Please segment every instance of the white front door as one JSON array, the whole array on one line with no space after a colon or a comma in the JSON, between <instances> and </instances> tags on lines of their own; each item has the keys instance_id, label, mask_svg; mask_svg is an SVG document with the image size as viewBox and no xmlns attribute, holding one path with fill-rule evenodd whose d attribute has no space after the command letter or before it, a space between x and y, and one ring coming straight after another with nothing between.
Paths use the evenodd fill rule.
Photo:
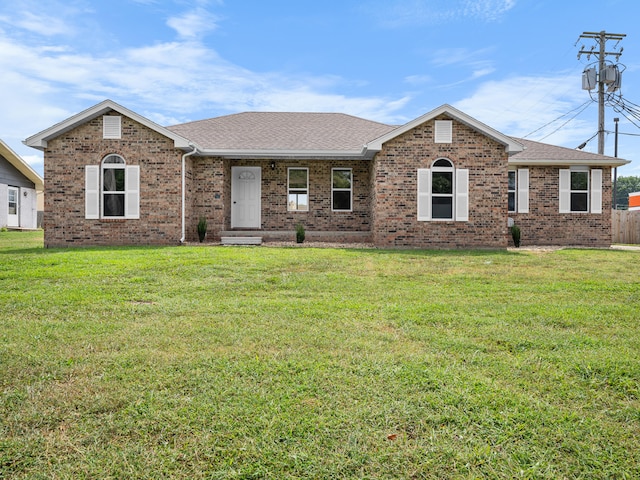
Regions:
<instances>
[{"instance_id":1,"label":"white front door","mask_svg":"<svg viewBox=\"0 0 640 480\"><path fill-rule=\"evenodd\" d=\"M261 167L232 167L231 196L231 228L261 228Z\"/></svg>"},{"instance_id":2,"label":"white front door","mask_svg":"<svg viewBox=\"0 0 640 480\"><path fill-rule=\"evenodd\" d=\"M8 187L8 213L7 226L12 227L20 227L19 216L19 189L15 187Z\"/></svg>"}]
</instances>

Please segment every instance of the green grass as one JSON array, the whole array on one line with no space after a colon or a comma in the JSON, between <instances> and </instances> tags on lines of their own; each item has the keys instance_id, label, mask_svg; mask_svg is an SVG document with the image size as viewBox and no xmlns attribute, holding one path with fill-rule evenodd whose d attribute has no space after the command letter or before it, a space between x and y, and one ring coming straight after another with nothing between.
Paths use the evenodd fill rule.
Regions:
<instances>
[{"instance_id":1,"label":"green grass","mask_svg":"<svg viewBox=\"0 0 640 480\"><path fill-rule=\"evenodd\" d=\"M246 478L640 478L640 283L640 254L632 251L566 250L551 252L467 252L208 247L42 249L42 233L0 232L0 478L146 478L223 479Z\"/></svg>"}]
</instances>

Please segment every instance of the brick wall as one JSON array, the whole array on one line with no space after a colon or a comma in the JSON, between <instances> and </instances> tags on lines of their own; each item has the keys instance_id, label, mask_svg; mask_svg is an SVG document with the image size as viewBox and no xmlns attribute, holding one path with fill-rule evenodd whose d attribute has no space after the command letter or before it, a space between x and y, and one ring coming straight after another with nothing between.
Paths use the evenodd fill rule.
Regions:
<instances>
[{"instance_id":1,"label":"brick wall","mask_svg":"<svg viewBox=\"0 0 640 480\"><path fill-rule=\"evenodd\" d=\"M434 121L449 119L444 115L425 123L383 145L383 150L375 157L372 181L373 223L373 240L378 246L393 247L449 248L505 248L507 244L507 154L503 145L458 122L453 122L453 142L449 144L434 143ZM444 157L453 162L454 168L469 169L469 221L417 221L417 169L430 168L434 160Z\"/></svg>"},{"instance_id":2,"label":"brick wall","mask_svg":"<svg viewBox=\"0 0 640 480\"><path fill-rule=\"evenodd\" d=\"M225 229L225 219L230 201L229 190L229 176L225 174L227 161L220 158L191 156L187 162L187 206L185 226L187 241L198 241L197 226L199 220L202 216L207 219L207 241L219 241L219 232Z\"/></svg>"},{"instance_id":3,"label":"brick wall","mask_svg":"<svg viewBox=\"0 0 640 480\"><path fill-rule=\"evenodd\" d=\"M194 213L188 224L193 224L193 233L199 215L205 215L208 219L208 236L210 240L218 239L220 230L229 230L231 223L231 166L260 166L262 173L261 200L262 206L261 218L263 229L269 231L293 231L298 223L302 223L308 233L315 231L344 231L346 236L349 231L366 232L370 230L370 175L371 163L367 161L315 160L275 160L276 169L271 170L271 160L226 160L211 158L194 158L193 163L193 178L192 193L194 200ZM309 169L309 212L287 212L287 181L288 167L304 167ZM353 203L351 212L333 212L331 208L331 168L352 168Z\"/></svg>"},{"instance_id":4,"label":"brick wall","mask_svg":"<svg viewBox=\"0 0 640 480\"><path fill-rule=\"evenodd\" d=\"M602 214L581 213L559 214L559 167L529 167L529 214L511 213L509 215L521 229L521 246L534 245L547 245L608 247L612 244L611 221L612 196L611 173L611 168L601 167L603 175L602 196ZM510 245L512 241L509 235Z\"/></svg>"},{"instance_id":5,"label":"brick wall","mask_svg":"<svg viewBox=\"0 0 640 480\"><path fill-rule=\"evenodd\" d=\"M171 140L126 117L122 117L122 138L117 140L103 140L102 115L50 141L45 153L45 210L43 224L45 232L45 243L46 247L97 245L161 244L178 244L181 232L181 151L174 148ZM133 220L109 219L85 220L85 165L99 165L108 154L117 154L123 157L128 165L140 165L140 218Z\"/></svg>"}]
</instances>

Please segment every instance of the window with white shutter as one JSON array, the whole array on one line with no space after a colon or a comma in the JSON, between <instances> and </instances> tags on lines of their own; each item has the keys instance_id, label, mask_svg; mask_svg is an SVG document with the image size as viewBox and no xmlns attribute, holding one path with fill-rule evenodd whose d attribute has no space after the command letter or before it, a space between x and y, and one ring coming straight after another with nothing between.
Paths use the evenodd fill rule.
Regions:
<instances>
[{"instance_id":1,"label":"window with white shutter","mask_svg":"<svg viewBox=\"0 0 640 480\"><path fill-rule=\"evenodd\" d=\"M85 168L85 219L98 219L100 215L100 167L95 165L87 165Z\"/></svg>"},{"instance_id":2,"label":"window with white shutter","mask_svg":"<svg viewBox=\"0 0 640 480\"><path fill-rule=\"evenodd\" d=\"M468 221L469 212L469 189L468 185L469 181L469 169L457 169L455 173L456 178L455 189L455 195L456 221Z\"/></svg>"},{"instance_id":3,"label":"window with white shutter","mask_svg":"<svg viewBox=\"0 0 640 480\"><path fill-rule=\"evenodd\" d=\"M602 169L591 169L591 213L598 214L602 213Z\"/></svg>"},{"instance_id":4,"label":"window with white shutter","mask_svg":"<svg viewBox=\"0 0 640 480\"><path fill-rule=\"evenodd\" d=\"M517 173L518 177L517 182L517 190L518 194L517 205L517 213L529 213L529 169L518 169Z\"/></svg>"},{"instance_id":5,"label":"window with white shutter","mask_svg":"<svg viewBox=\"0 0 640 480\"><path fill-rule=\"evenodd\" d=\"M455 169L451 161L443 157L434 161L430 169L417 169L417 221L424 221L453 220L460 221L468 221L469 209L469 171L465 169Z\"/></svg>"},{"instance_id":6,"label":"window with white shutter","mask_svg":"<svg viewBox=\"0 0 640 480\"><path fill-rule=\"evenodd\" d=\"M120 155L108 155L102 162L100 166L94 165L85 165L85 218L89 219L110 218L117 218L138 219L140 215L140 166L127 166L125 161Z\"/></svg>"},{"instance_id":7,"label":"window with white shutter","mask_svg":"<svg viewBox=\"0 0 640 480\"><path fill-rule=\"evenodd\" d=\"M576 167L571 169L560 169L559 174L559 213L602 213L602 169L592 169L590 170L586 167Z\"/></svg>"}]
</instances>

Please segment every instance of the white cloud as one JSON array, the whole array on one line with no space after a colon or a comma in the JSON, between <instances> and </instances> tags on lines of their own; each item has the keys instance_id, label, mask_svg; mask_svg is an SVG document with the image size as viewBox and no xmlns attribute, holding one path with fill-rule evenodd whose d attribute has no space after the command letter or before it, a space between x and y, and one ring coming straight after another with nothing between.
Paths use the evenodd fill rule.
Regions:
<instances>
[{"instance_id":1,"label":"white cloud","mask_svg":"<svg viewBox=\"0 0 640 480\"><path fill-rule=\"evenodd\" d=\"M203 8L197 8L197 9L187 12L179 16L168 18L167 25L176 31L180 37L188 39L197 38L216 29L218 18Z\"/></svg>"},{"instance_id":2,"label":"white cloud","mask_svg":"<svg viewBox=\"0 0 640 480\"><path fill-rule=\"evenodd\" d=\"M31 12L24 11L16 13L13 23L17 26L31 32L46 36L63 35L68 35L75 31L75 29L58 17L54 17L50 15L37 15Z\"/></svg>"},{"instance_id":3,"label":"white cloud","mask_svg":"<svg viewBox=\"0 0 640 480\"><path fill-rule=\"evenodd\" d=\"M576 76L572 73L551 77L512 77L504 80L485 82L469 97L458 102L454 106L498 130L510 135L523 137L548 124L550 124L526 138L539 140L545 137L544 142L560 145L578 144L585 140L597 130L597 125L592 120L588 110L571 121L570 118L578 112L577 108L590 99L576 85Z\"/></svg>"},{"instance_id":4,"label":"white cloud","mask_svg":"<svg viewBox=\"0 0 640 480\"><path fill-rule=\"evenodd\" d=\"M470 18L475 18L487 21L494 21L498 20L508 11L515 6L515 0L465 0L461 8L462 16Z\"/></svg>"},{"instance_id":5,"label":"white cloud","mask_svg":"<svg viewBox=\"0 0 640 480\"><path fill-rule=\"evenodd\" d=\"M393 1L375 3L373 9L370 3L361 8L377 18L378 22L385 27L396 28L412 25L436 25L464 19L486 22L500 21L506 13L515 6L516 0L393 0Z\"/></svg>"}]
</instances>

